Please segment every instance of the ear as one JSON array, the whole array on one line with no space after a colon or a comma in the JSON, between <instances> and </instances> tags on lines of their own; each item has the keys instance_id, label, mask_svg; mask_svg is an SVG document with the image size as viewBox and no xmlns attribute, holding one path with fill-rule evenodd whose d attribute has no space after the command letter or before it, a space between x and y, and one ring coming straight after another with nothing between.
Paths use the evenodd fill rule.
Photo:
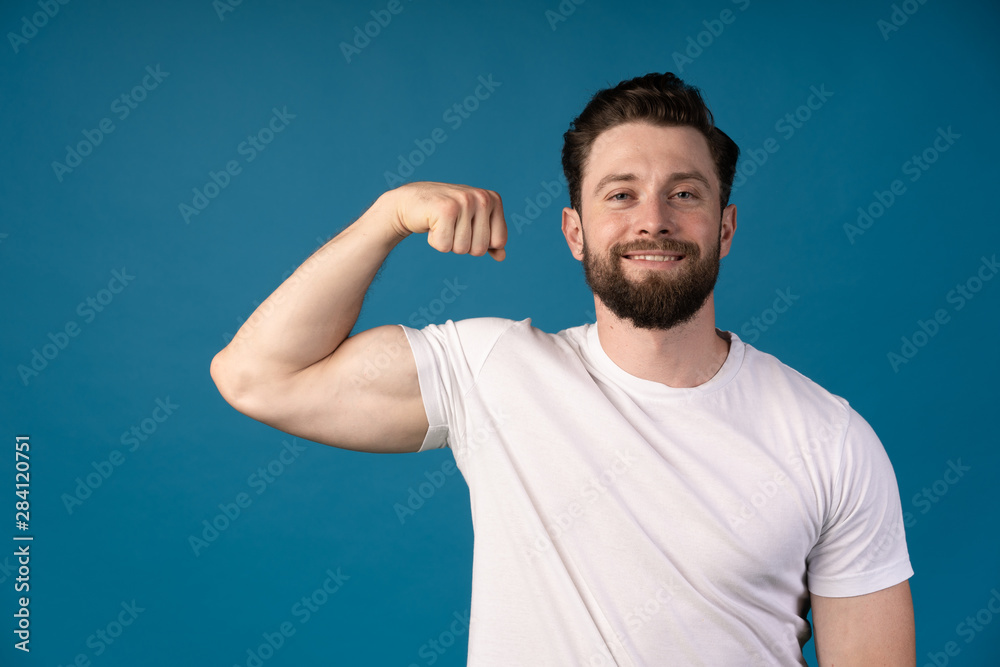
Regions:
<instances>
[{"instance_id":1,"label":"ear","mask_svg":"<svg viewBox=\"0 0 1000 667\"><path fill-rule=\"evenodd\" d=\"M727 256L730 250L732 241L737 225L737 212L735 204L730 204L722 211L722 216L720 230L720 258Z\"/></svg>"},{"instance_id":2,"label":"ear","mask_svg":"<svg viewBox=\"0 0 1000 667\"><path fill-rule=\"evenodd\" d=\"M575 209L566 207L562 209L562 230L571 252L576 259L582 261L583 259L583 240L582 223L579 215Z\"/></svg>"}]
</instances>

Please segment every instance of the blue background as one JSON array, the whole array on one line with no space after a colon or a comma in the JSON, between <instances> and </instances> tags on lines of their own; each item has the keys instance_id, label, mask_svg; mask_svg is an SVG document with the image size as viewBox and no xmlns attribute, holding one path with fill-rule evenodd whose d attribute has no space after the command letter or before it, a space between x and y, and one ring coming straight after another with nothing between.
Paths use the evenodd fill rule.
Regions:
<instances>
[{"instance_id":1,"label":"blue background","mask_svg":"<svg viewBox=\"0 0 1000 667\"><path fill-rule=\"evenodd\" d=\"M346 451L311 443L258 493L250 477L294 439L237 413L222 400L209 376L209 363L259 303L317 247L359 216L388 186L386 175L438 127L448 136L408 179L464 183L499 191L511 230L505 261L437 253L419 236L398 245L370 291L356 329L414 321L430 308L435 322L481 316L528 318L549 333L592 320L593 299L558 227L566 189L532 221L528 202L561 176L562 133L596 90L647 72L671 70L701 88L721 127L742 146L745 181L734 193L739 226L716 291L717 322L851 402L877 431L894 465L909 530L920 666L954 640L954 665L998 664L1000 617L969 637L957 625L986 607L1000 580L997 504L996 335L1000 280L987 281L961 309L947 296L1000 250L1000 231L990 207L997 180L998 10L994 2L915 2L897 31L879 29L895 11L889 2L796 3L734 2L563 3L549 2L464 3L402 0L402 11L348 59L341 48L387 4L247 1L222 13L210 2L50 2L59 11L34 31L23 23L42 10L36 2L4 2L0 11L3 160L0 164L0 256L3 314L0 494L10 547L0 550L0 664L69 665L81 654L95 665L238 665L285 621L297 630L264 665L428 665L426 645L469 609L473 537L466 485L455 473L403 524L393 509L452 453L387 456ZM31 437L31 656L13 650L14 438ZM242 168L203 210L186 221L178 209L232 159ZM253 502L196 555L189 541L242 492ZM906 363L894 367L887 357L941 308L949 318ZM490 75L501 85L456 129L442 115ZM304 624L292 607L338 569L349 578ZM106 117L115 127L71 172L57 175L54 166ZM295 116L250 163L237 147L268 124L276 107ZM111 104L143 81L148 66L170 73L123 119ZM933 145L939 127L960 136L913 182L903 164ZM844 230L898 178L906 188L861 235ZM66 498L117 449L124 461L84 501L67 505ZM790 137L775 124L807 102L813 86L833 93ZM110 646L94 639L132 601L143 610ZM24 371L69 322L80 327L35 375ZM435 664L464 665L468 640L463 632ZM155 430L131 452L121 435L144 422ZM778 289L799 296L786 313L767 313ZM454 302L438 308L446 279L468 286ZM118 294L101 293L121 269L135 277ZM163 423L151 421L158 399L178 405ZM752 160L770 136L780 148L759 165ZM954 484L943 481L950 462L970 468ZM78 303L110 296L112 300L92 315ZM734 12L729 24L715 23L725 8Z\"/></svg>"}]
</instances>

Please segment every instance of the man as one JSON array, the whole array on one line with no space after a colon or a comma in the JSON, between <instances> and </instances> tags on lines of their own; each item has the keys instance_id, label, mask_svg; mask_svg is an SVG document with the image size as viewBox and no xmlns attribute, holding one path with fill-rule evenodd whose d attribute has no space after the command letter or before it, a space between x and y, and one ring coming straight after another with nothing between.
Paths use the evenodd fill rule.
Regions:
<instances>
[{"instance_id":1,"label":"man","mask_svg":"<svg viewBox=\"0 0 1000 667\"><path fill-rule=\"evenodd\" d=\"M401 325L376 327L349 337L369 284L392 247L411 234L428 233L428 243L439 251L505 258L506 230L500 196L491 190L438 183L409 183L382 195L365 214L311 257L265 301L212 363L211 373L225 399L243 413L290 433L342 448L375 452L414 452L449 445L470 489L475 534L469 665L803 665L801 646L812 636L806 615L812 608L817 654L822 665L915 665L909 561L896 482L887 454L869 425L845 401L715 325L713 291L721 258L729 254L736 226L736 206L727 203L740 149L715 124L698 91L670 74L648 74L596 94L565 135L563 162L572 201L562 212L562 231L594 294L597 321L549 335L522 321L483 317L414 329Z\"/></svg>"}]
</instances>

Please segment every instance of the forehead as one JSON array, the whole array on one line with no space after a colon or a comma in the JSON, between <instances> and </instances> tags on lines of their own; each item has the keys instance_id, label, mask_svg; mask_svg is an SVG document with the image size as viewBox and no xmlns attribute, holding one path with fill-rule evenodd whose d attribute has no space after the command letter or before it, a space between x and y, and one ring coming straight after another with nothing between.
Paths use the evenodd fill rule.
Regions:
<instances>
[{"instance_id":1,"label":"forehead","mask_svg":"<svg viewBox=\"0 0 1000 667\"><path fill-rule=\"evenodd\" d=\"M715 184L715 169L706 138L695 128L688 126L659 126L644 122L630 122L615 126L601 133L593 143L585 166L582 184L585 196L592 195L591 191L596 183L607 174L618 172L633 172L644 178L656 180L668 178L671 173L684 172L701 172Z\"/></svg>"}]
</instances>

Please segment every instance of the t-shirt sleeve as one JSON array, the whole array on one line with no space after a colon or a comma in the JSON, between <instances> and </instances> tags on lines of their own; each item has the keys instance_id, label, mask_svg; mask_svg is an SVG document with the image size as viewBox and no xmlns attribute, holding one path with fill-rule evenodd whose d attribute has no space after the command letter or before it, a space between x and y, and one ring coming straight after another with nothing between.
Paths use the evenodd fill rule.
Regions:
<instances>
[{"instance_id":1,"label":"t-shirt sleeve","mask_svg":"<svg viewBox=\"0 0 1000 667\"><path fill-rule=\"evenodd\" d=\"M826 597L850 597L875 592L902 582L914 575L908 555L898 485L888 455L872 428L858 413L848 406L848 416L838 473L831 491L827 517L818 541L807 558L808 587L811 592Z\"/></svg>"},{"instance_id":2,"label":"t-shirt sleeve","mask_svg":"<svg viewBox=\"0 0 1000 667\"><path fill-rule=\"evenodd\" d=\"M420 330L400 324L409 342L417 368L419 385L429 427L419 452L451 445L449 436L452 432L461 433L465 428L465 415L462 406L464 397L475 384L479 374L497 340L517 321L492 316L454 321L450 319L441 324L429 324Z\"/></svg>"}]
</instances>

